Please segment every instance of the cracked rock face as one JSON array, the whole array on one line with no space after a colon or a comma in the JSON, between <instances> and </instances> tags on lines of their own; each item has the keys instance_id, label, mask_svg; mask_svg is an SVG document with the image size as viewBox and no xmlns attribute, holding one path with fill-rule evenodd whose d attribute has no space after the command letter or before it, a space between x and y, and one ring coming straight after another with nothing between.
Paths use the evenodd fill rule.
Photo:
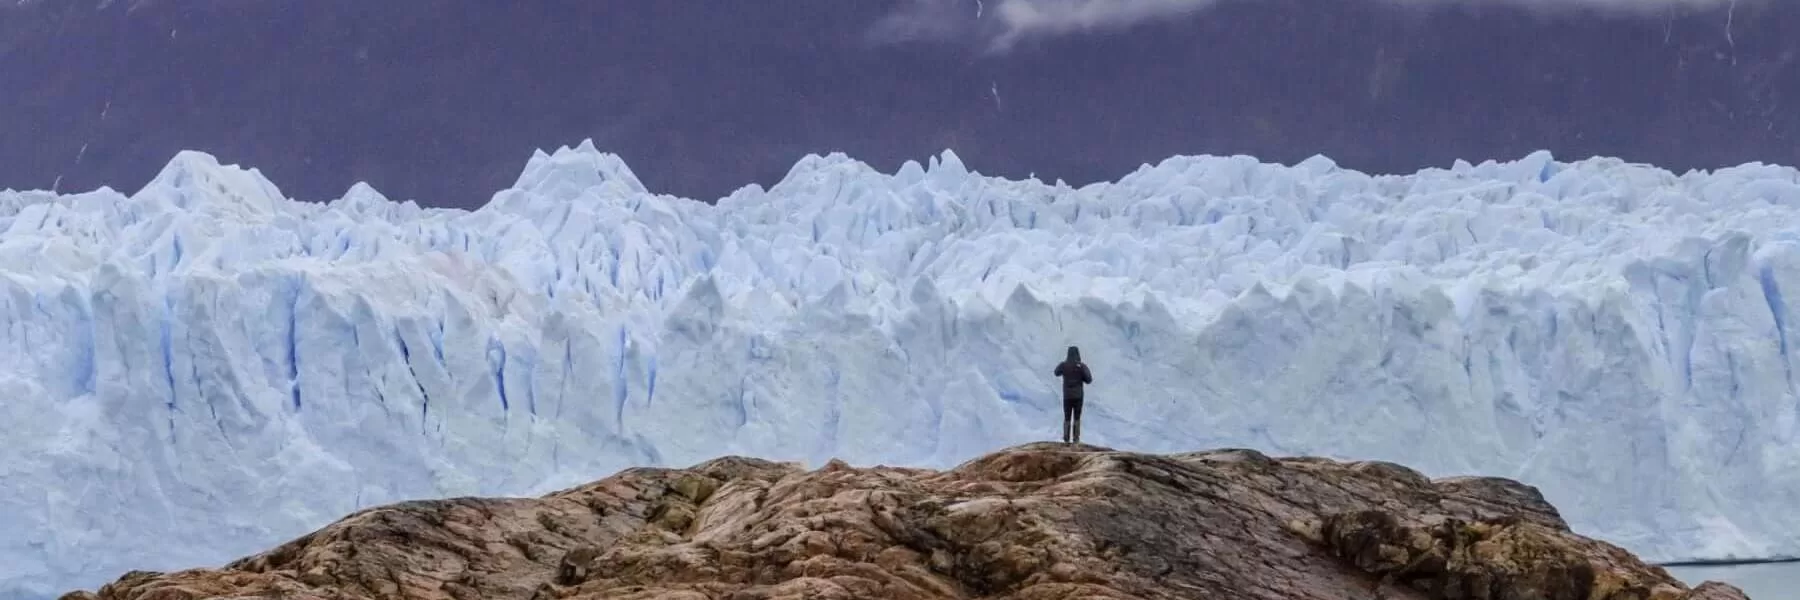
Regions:
<instances>
[{"instance_id":1,"label":"cracked rock face","mask_svg":"<svg viewBox=\"0 0 1800 600\"><path fill-rule=\"evenodd\" d=\"M855 468L836 461L811 472L792 464L729 456L686 469L632 469L591 484L533 499L463 498L402 503L360 511L301 539L218 568L166 573L132 572L94 592L74 592L64 598L171 600L208 597L269 598L622 599L1229 598L1249 600L1435 599L1456 600L1732 600L1746 597L1732 586L1710 582L1693 589L1615 546L1575 535L1534 488L1494 477L1430 480L1400 465L1305 458L1273 459L1245 449L1153 456L1078 445L1032 444L996 452L947 471L887 467Z\"/></svg>"}]
</instances>

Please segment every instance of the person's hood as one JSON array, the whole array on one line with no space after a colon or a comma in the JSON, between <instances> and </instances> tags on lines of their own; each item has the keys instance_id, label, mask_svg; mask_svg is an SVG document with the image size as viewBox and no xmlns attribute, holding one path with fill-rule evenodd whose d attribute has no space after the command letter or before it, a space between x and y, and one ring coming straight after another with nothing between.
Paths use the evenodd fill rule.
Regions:
<instances>
[{"instance_id":1,"label":"person's hood","mask_svg":"<svg viewBox=\"0 0 1800 600\"><path fill-rule=\"evenodd\" d=\"M1067 360L1073 362L1078 362L1081 360L1079 348L1075 346L1069 346L1067 352Z\"/></svg>"}]
</instances>

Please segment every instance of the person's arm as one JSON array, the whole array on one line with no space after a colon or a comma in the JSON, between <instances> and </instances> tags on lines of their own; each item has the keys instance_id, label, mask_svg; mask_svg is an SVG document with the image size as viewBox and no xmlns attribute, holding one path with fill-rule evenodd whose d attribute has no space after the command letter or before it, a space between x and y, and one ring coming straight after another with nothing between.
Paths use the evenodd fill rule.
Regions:
<instances>
[{"instance_id":1,"label":"person's arm","mask_svg":"<svg viewBox=\"0 0 1800 600\"><path fill-rule=\"evenodd\" d=\"M1083 363L1081 366L1081 371L1084 384L1092 384L1093 380L1090 369Z\"/></svg>"},{"instance_id":2,"label":"person's arm","mask_svg":"<svg viewBox=\"0 0 1800 600\"><path fill-rule=\"evenodd\" d=\"M1063 376L1065 371L1065 363L1058 363L1053 372L1053 375L1059 377Z\"/></svg>"}]
</instances>

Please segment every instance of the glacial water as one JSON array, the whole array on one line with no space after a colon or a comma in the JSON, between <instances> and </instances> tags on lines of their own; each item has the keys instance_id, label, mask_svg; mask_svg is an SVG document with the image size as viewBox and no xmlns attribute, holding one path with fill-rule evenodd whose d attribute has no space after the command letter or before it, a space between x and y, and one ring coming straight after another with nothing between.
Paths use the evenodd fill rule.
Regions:
<instances>
[{"instance_id":1,"label":"glacial water","mask_svg":"<svg viewBox=\"0 0 1800 600\"><path fill-rule=\"evenodd\" d=\"M1800 600L1800 562L1785 562L1737 565L1668 567L1671 574L1693 586L1707 580L1714 580L1733 584L1744 590L1751 600Z\"/></svg>"}]
</instances>

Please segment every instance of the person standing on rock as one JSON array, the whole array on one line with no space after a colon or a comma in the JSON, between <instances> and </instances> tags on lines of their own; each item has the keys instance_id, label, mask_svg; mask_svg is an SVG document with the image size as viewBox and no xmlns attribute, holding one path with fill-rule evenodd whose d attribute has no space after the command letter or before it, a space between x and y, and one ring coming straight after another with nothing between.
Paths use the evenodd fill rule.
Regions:
<instances>
[{"instance_id":1,"label":"person standing on rock","mask_svg":"<svg viewBox=\"0 0 1800 600\"><path fill-rule=\"evenodd\" d=\"M1084 385L1093 383L1090 368L1082 363L1078 346L1068 346L1066 359L1055 367L1053 374L1062 379L1063 401L1063 442L1068 443L1080 443L1080 423L1084 397Z\"/></svg>"}]
</instances>

